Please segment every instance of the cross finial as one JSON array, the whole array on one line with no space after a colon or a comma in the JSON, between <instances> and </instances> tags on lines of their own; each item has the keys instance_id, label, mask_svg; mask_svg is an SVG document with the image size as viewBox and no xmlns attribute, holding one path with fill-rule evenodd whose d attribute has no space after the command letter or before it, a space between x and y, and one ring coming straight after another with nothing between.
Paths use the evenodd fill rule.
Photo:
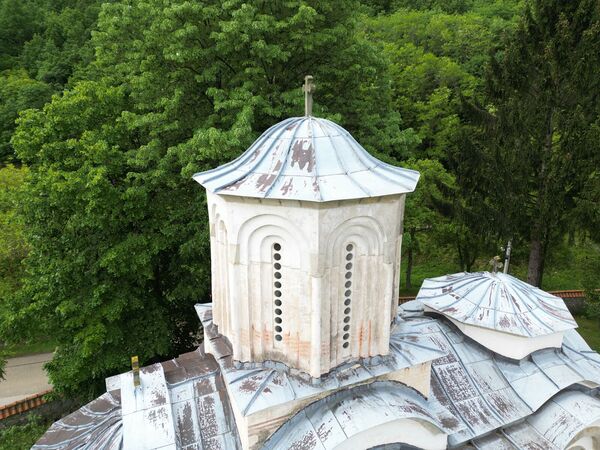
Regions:
<instances>
[{"instance_id":1,"label":"cross finial","mask_svg":"<svg viewBox=\"0 0 600 450\"><path fill-rule=\"evenodd\" d=\"M313 82L313 78L310 74L305 77L305 82L303 86L303 90L305 94L305 116L311 116L312 112L313 100L312 95L315 91L316 86Z\"/></svg>"},{"instance_id":2,"label":"cross finial","mask_svg":"<svg viewBox=\"0 0 600 450\"><path fill-rule=\"evenodd\" d=\"M500 257L498 256L496 256L492 258L489 263L492 267L492 273L495 274L499 271L497 270L503 267L503 263L500 261Z\"/></svg>"}]
</instances>

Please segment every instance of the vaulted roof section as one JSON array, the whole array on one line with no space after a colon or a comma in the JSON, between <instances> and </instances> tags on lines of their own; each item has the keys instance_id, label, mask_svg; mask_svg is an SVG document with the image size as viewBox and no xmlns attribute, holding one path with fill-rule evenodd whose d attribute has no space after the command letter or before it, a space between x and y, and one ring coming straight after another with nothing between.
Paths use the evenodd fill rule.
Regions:
<instances>
[{"instance_id":1,"label":"vaulted roof section","mask_svg":"<svg viewBox=\"0 0 600 450\"><path fill-rule=\"evenodd\" d=\"M419 172L386 164L370 155L345 129L326 119L311 117L296 117L284 120L265 131L239 158L218 168L194 175L194 179L208 190L217 194L261 198L300 200L318 202L374 197L413 192L419 177Z\"/></svg>"},{"instance_id":2,"label":"vaulted roof section","mask_svg":"<svg viewBox=\"0 0 600 450\"><path fill-rule=\"evenodd\" d=\"M564 331L578 327L563 300L506 274L500 273L478 272L476 273L459 273L425 280L417 297L425 306L458 322L525 337L536 337Z\"/></svg>"}]
</instances>

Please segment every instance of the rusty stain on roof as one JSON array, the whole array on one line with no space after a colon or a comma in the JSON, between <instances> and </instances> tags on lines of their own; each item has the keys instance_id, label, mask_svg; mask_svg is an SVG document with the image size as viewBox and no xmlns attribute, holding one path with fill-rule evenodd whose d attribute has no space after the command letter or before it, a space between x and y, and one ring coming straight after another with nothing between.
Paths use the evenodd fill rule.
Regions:
<instances>
[{"instance_id":1,"label":"rusty stain on roof","mask_svg":"<svg viewBox=\"0 0 600 450\"><path fill-rule=\"evenodd\" d=\"M558 394L537 411L522 422L473 441L475 448L504 450L502 449L561 450L566 448L579 431L589 426L600 419L600 399L576 390L568 390Z\"/></svg>"},{"instance_id":2,"label":"rusty stain on roof","mask_svg":"<svg viewBox=\"0 0 600 450\"><path fill-rule=\"evenodd\" d=\"M212 321L212 310L208 304L195 306L204 326L206 335L211 341L216 360L220 362L228 363L229 367L222 367L223 374L229 385L229 394L235 397L235 401L248 416L259 411L312 395L316 391L328 391L367 380L375 376L395 371L432 360L445 354L433 341L422 339L411 327L411 322L398 321L392 329L390 339L390 352L388 356L348 362L318 380L310 379L310 377L280 364L276 367L265 363L248 364L236 368L231 362L232 351L227 339L217 333Z\"/></svg>"},{"instance_id":3,"label":"rusty stain on roof","mask_svg":"<svg viewBox=\"0 0 600 450\"><path fill-rule=\"evenodd\" d=\"M419 177L419 172L390 165L374 158L342 127L326 119L311 117L288 118L268 129L236 160L211 170L195 174L193 178L208 190L219 194L263 198L303 200L317 202L372 197L413 192Z\"/></svg>"},{"instance_id":4,"label":"rusty stain on roof","mask_svg":"<svg viewBox=\"0 0 600 450\"><path fill-rule=\"evenodd\" d=\"M499 356L464 335L453 325L440 318L411 317L410 321L414 323L414 327L422 336L440 344L450 354L434 361L432 365L432 400L451 410L464 426L463 431L449 436L449 444L458 445L529 416L562 390L574 384L585 382L600 386L600 356L591 350L574 330L569 330L565 335L563 348L559 350L550 349L538 350L520 361L513 360Z\"/></svg>"}]
</instances>

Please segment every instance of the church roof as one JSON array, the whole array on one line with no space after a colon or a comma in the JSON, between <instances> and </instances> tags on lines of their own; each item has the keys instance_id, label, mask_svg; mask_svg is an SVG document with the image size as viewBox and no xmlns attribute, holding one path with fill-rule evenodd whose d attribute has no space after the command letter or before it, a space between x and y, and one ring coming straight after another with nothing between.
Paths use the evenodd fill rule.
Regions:
<instances>
[{"instance_id":1,"label":"church roof","mask_svg":"<svg viewBox=\"0 0 600 450\"><path fill-rule=\"evenodd\" d=\"M371 156L344 128L326 119L308 116L289 118L269 128L236 160L211 170L195 174L193 178L208 190L217 194L261 198L302 200L317 202L374 197L413 192L420 175L416 171L390 165Z\"/></svg>"},{"instance_id":2,"label":"church roof","mask_svg":"<svg viewBox=\"0 0 600 450\"><path fill-rule=\"evenodd\" d=\"M36 450L50 450L85 449L101 448L105 450L121 450L123 437L120 396L119 390L106 393L53 424L32 448Z\"/></svg>"},{"instance_id":3,"label":"church roof","mask_svg":"<svg viewBox=\"0 0 600 450\"><path fill-rule=\"evenodd\" d=\"M448 434L450 448L526 450L541 442L550 450L563 449L581 431L600 418L600 399L596 387L600 385L600 356L590 348L575 330L566 331L562 348L539 350L520 360L503 358L462 334L456 327L442 317L427 316L414 311L405 314L401 307L394 333L404 342L412 341L414 348L425 347L425 352L434 356L431 373L431 392L428 399L398 383L388 382L365 383L366 379L330 395L302 409L274 433L260 448L330 449L339 444L339 439L386 421L405 418L427 422ZM242 449L231 405L232 398L225 385L230 374L246 372L234 367L226 354L207 355L201 347L195 351L165 362L140 369L141 388L134 392L131 371L108 380L109 392L54 424L34 446L33 450L142 448L213 449ZM279 384L245 383L256 397L266 395L265 400L277 399L269 391ZM205 323L209 308L198 308ZM216 348L224 343L214 342Z\"/></svg>"},{"instance_id":4,"label":"church roof","mask_svg":"<svg viewBox=\"0 0 600 450\"><path fill-rule=\"evenodd\" d=\"M415 330L424 338L428 338L435 342L446 352L446 356L436 359L432 365L431 388L431 402L440 404L450 410L463 426L461 430L449 436L448 441L452 447L465 443L528 417L537 411L558 393L576 384L600 386L600 355L592 351L574 329L566 333L561 349L541 349L520 360L505 358L491 351L462 334L457 328L444 319L423 316L419 318L411 318ZM478 448L497 448L483 446Z\"/></svg>"},{"instance_id":5,"label":"church roof","mask_svg":"<svg viewBox=\"0 0 600 450\"><path fill-rule=\"evenodd\" d=\"M507 274L483 272L469 273L464 272L425 280L417 296L418 300L431 309L461 323L477 326L526 337L541 336L576 328L577 325L562 299L541 290Z\"/></svg>"},{"instance_id":6,"label":"church roof","mask_svg":"<svg viewBox=\"0 0 600 450\"><path fill-rule=\"evenodd\" d=\"M76 450L171 449L193 450L197 449L224 450L241 448L235 421L219 368L213 356L205 354L202 346L175 359L140 368L140 386L134 390L132 373L129 372L107 379L108 392L54 424L31 449L33 450Z\"/></svg>"}]
</instances>

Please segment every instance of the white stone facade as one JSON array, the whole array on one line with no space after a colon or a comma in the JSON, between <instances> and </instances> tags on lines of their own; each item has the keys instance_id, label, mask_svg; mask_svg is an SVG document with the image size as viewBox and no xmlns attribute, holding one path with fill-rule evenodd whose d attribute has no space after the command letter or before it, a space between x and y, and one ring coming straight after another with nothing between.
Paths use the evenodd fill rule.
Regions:
<instances>
[{"instance_id":1,"label":"white stone facade","mask_svg":"<svg viewBox=\"0 0 600 450\"><path fill-rule=\"evenodd\" d=\"M390 325L394 316L398 292L404 194L381 197L319 203L290 200L278 200L219 195L208 192L207 197L210 221L214 322L231 343L236 361L245 362L279 361L317 378L347 360L388 354Z\"/></svg>"}]
</instances>

